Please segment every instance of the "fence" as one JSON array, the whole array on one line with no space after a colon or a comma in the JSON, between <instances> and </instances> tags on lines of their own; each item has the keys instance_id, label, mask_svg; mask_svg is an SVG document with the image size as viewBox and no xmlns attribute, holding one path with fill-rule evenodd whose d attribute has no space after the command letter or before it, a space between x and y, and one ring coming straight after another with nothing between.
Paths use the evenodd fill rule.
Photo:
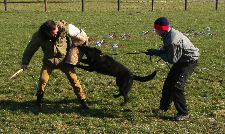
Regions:
<instances>
[{"instance_id":1,"label":"fence","mask_svg":"<svg viewBox=\"0 0 225 134\"><path fill-rule=\"evenodd\" d=\"M5 11L9 10L7 8L7 4L10 3L44 3L45 7L45 11L47 11L47 7L48 3L74 3L81 2L82 4L82 11L86 10L85 9L84 6L86 2L106 2L117 3L118 5L118 11L120 11L120 3L130 3L145 2L149 2L153 4L151 4L152 6L152 10L154 10L154 3L159 2L175 2L173 1L157 1L153 0L149 1L120 1L122 0L114 1L87 1L83 0L79 1L52 1L48 0L40 1L39 0L35 1L10 1L4 0L4 2L0 2L0 3L4 3L5 7ZM174 1L177 2L184 2L185 6L184 4L185 10L187 10L187 5L188 1L186 0L182 1ZM215 0L215 9L218 10L218 6L219 0ZM193 1L196 2L213 2L211 1Z\"/></svg>"}]
</instances>

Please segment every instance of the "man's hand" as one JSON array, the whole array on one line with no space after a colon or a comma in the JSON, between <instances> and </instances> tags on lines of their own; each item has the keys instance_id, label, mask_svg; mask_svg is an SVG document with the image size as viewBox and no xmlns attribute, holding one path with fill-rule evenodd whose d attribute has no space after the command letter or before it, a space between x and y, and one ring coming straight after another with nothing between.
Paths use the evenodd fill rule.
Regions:
<instances>
[{"instance_id":1,"label":"man's hand","mask_svg":"<svg viewBox=\"0 0 225 134\"><path fill-rule=\"evenodd\" d=\"M155 55L155 49L147 49L148 52L145 52L146 55L151 55L151 56Z\"/></svg>"},{"instance_id":2,"label":"man's hand","mask_svg":"<svg viewBox=\"0 0 225 134\"><path fill-rule=\"evenodd\" d=\"M27 65L22 65L21 70L22 68L24 72L27 68Z\"/></svg>"}]
</instances>

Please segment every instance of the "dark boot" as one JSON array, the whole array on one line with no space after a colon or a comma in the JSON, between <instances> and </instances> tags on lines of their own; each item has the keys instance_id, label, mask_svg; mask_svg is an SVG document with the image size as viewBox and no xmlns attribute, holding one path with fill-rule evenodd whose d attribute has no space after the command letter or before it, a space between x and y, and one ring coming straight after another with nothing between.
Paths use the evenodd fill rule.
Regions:
<instances>
[{"instance_id":1,"label":"dark boot","mask_svg":"<svg viewBox=\"0 0 225 134\"><path fill-rule=\"evenodd\" d=\"M89 109L89 107L87 103L86 99L81 99L81 105L85 111L85 109Z\"/></svg>"},{"instance_id":2,"label":"dark boot","mask_svg":"<svg viewBox=\"0 0 225 134\"><path fill-rule=\"evenodd\" d=\"M163 114L163 112L167 111L163 109L158 108L160 109L156 109L152 110L152 113L157 114Z\"/></svg>"},{"instance_id":3,"label":"dark boot","mask_svg":"<svg viewBox=\"0 0 225 134\"><path fill-rule=\"evenodd\" d=\"M36 94L37 98L36 103L36 105L41 106L42 106L43 94Z\"/></svg>"}]
</instances>

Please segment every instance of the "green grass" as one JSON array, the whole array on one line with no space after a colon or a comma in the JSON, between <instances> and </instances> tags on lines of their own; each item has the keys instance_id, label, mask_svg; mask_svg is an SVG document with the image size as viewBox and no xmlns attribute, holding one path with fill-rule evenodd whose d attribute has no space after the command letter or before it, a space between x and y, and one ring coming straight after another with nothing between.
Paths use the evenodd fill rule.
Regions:
<instances>
[{"instance_id":1,"label":"green grass","mask_svg":"<svg viewBox=\"0 0 225 134\"><path fill-rule=\"evenodd\" d=\"M188 5L188 10L184 11L184 5L179 3L159 3L155 4L155 11L151 11L151 3L121 4L121 11L117 12L117 5L112 3L90 3L86 5L85 12L81 12L81 4L49 4L48 8L50 12L44 12L44 4L9 4L8 12L4 12L4 7L0 11L0 29L1 51L0 64L1 68L0 73L0 133L224 133L225 127L225 103L224 99L225 91L224 79L225 67L224 41L225 17L225 3L219 3L219 10L216 11L213 3L196 3ZM66 21L84 29L89 36L97 40L105 39L110 45L96 47L111 54L121 54L111 56L125 65L129 68L136 74L142 76L152 73L154 70L158 70L157 76L151 81L143 83L135 81L133 87L129 93L130 101L123 107L118 106L123 100L123 97L114 99L113 94L119 93L115 82L115 78L93 72L87 72L80 69L76 69L78 77L86 94L91 110L83 111L80 107L80 103L76 98L69 83L64 74L57 70L52 74L46 88L46 93L44 97L45 104L42 108L38 108L34 105L36 97L35 95L43 56L41 49L36 52L32 59L28 69L6 83L5 81L16 71L21 68L21 59L24 50L33 33L38 30L39 26L48 19L57 20L63 19ZM182 32L187 32L192 29L195 32L205 32L190 40L199 48L201 53L198 66L195 71L189 78L185 86L187 104L189 109L190 117L187 121L179 122L172 121L173 116L177 114L173 105L171 110L160 116L156 116L151 113L151 110L159 107L163 83L169 70L167 66L162 60L156 64L158 58L154 56L152 63L145 54L126 55L127 52L137 52L144 51L149 48L156 48L163 44L160 38L157 34L143 36L139 34L143 31L152 30L154 21L160 16L164 16L168 18L172 27ZM109 39L105 37L110 33L115 33L120 36L123 34L132 34L135 38L126 38ZM123 44L125 48L110 48L114 44ZM219 36L205 37L206 33L213 33ZM209 32L205 27L213 27ZM90 42L90 46L94 46L95 42Z\"/></svg>"}]
</instances>

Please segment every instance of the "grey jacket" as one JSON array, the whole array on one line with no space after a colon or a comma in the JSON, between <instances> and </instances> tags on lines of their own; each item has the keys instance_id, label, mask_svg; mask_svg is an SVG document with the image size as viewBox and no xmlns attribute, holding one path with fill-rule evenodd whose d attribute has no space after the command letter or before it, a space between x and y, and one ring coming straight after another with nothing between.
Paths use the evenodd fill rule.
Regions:
<instances>
[{"instance_id":1,"label":"grey jacket","mask_svg":"<svg viewBox=\"0 0 225 134\"><path fill-rule=\"evenodd\" d=\"M161 35L164 45L162 50L160 50L160 54L159 55L163 60L172 64L178 63L182 63L187 62L198 60L199 54L200 56L199 49L194 46L186 36L185 36L180 32L179 31L172 28L169 28L166 32Z\"/></svg>"}]
</instances>

